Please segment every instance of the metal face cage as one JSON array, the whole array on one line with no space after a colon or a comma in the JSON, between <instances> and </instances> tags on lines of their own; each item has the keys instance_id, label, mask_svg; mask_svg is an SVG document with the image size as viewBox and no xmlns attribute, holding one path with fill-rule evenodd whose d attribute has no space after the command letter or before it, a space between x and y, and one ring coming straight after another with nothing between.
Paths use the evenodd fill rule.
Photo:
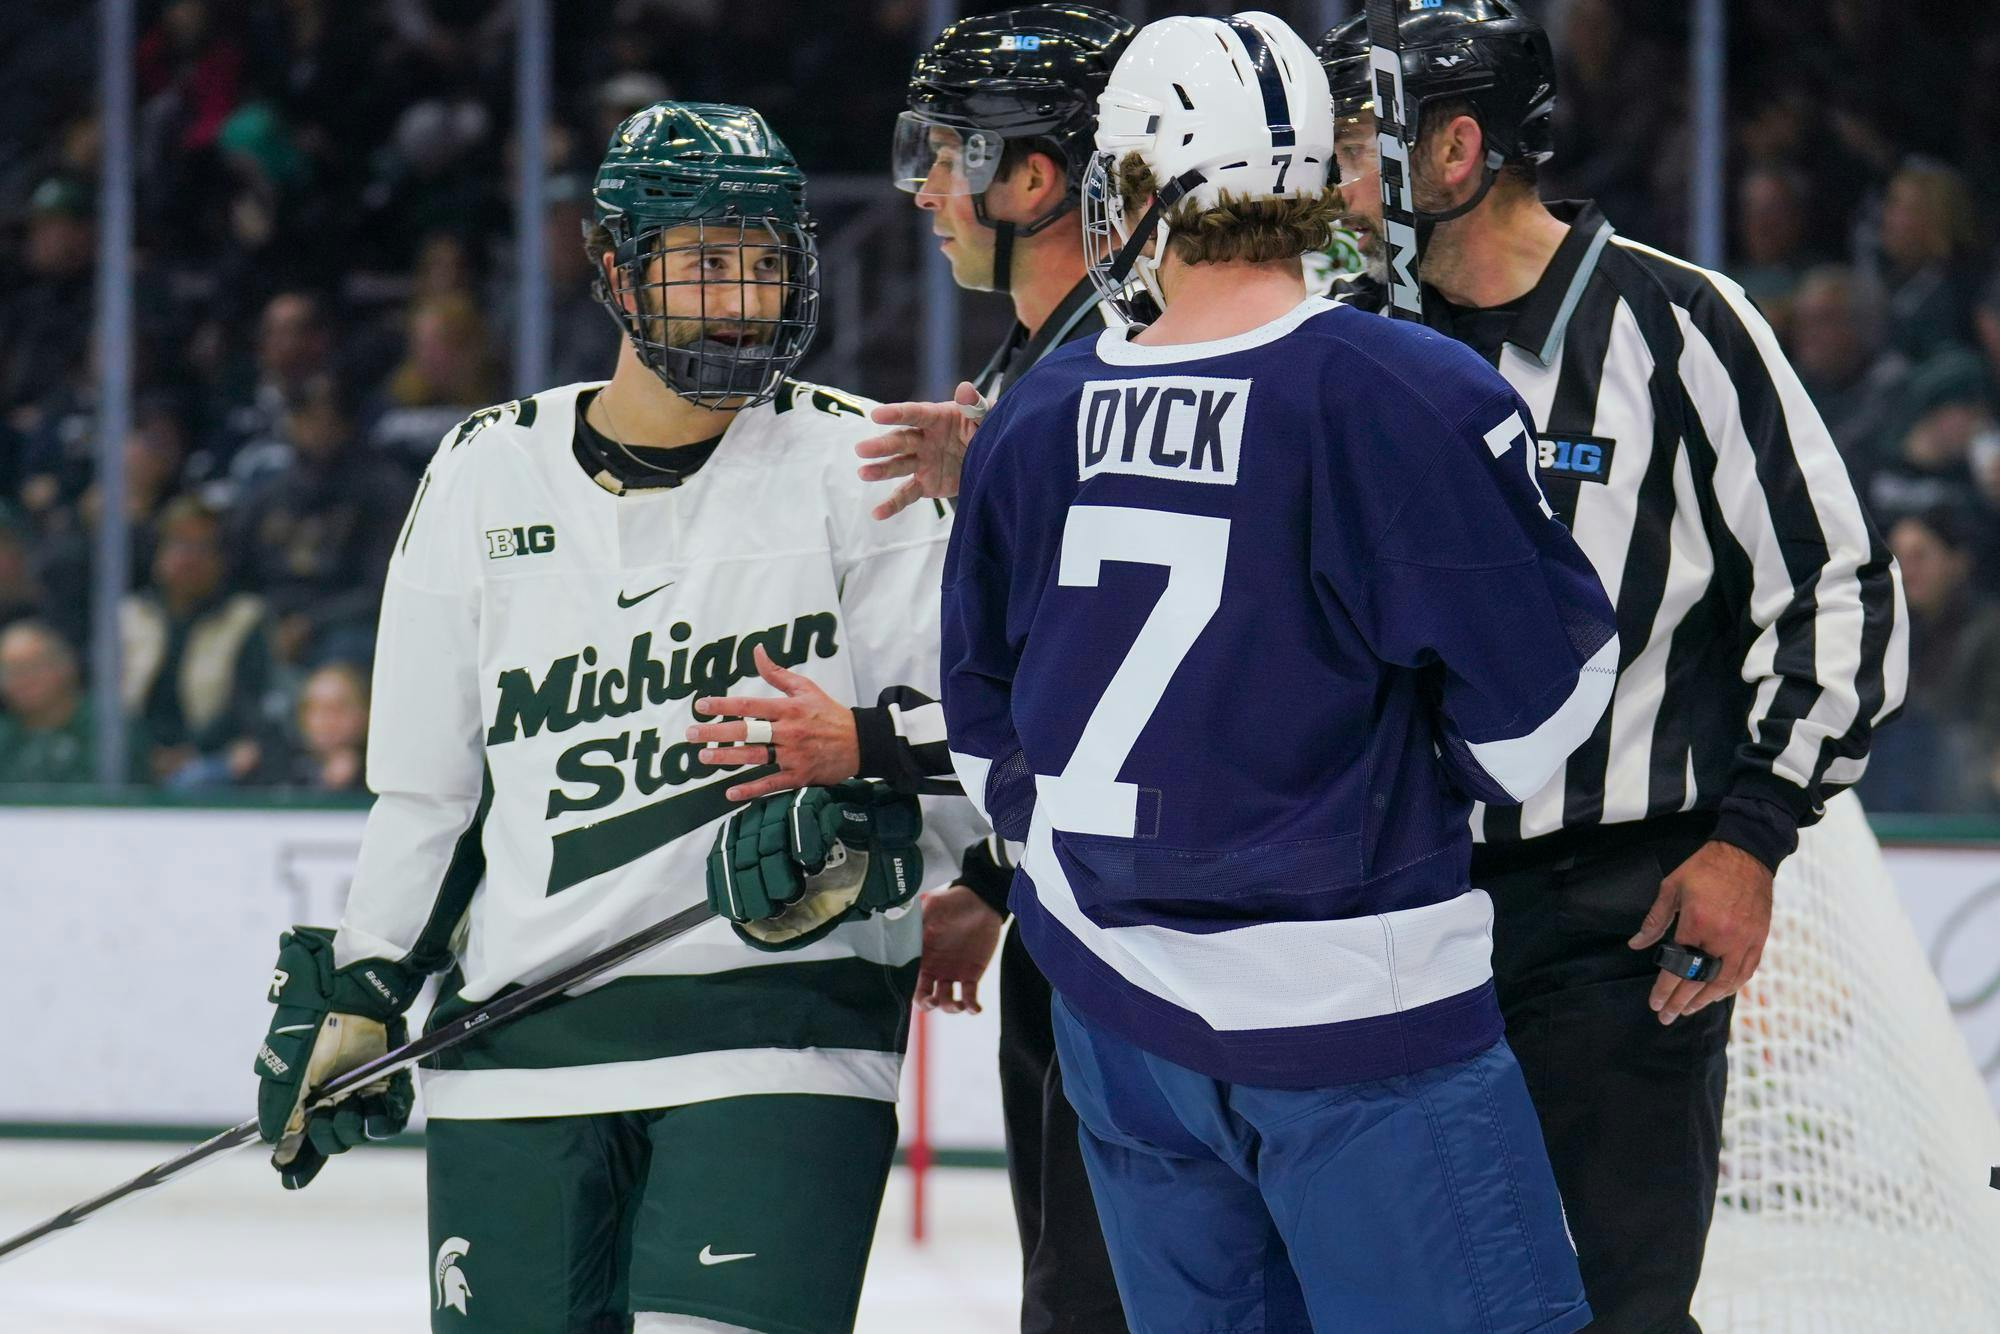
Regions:
<instances>
[{"instance_id":1,"label":"metal face cage","mask_svg":"<svg viewBox=\"0 0 2000 1334\"><path fill-rule=\"evenodd\" d=\"M811 223L798 224L767 218L723 216L690 220L646 230L619 242L613 254L617 290L600 281L598 295L631 340L640 360L681 397L710 406L743 408L769 401L812 342L819 321L819 261Z\"/></svg>"},{"instance_id":2,"label":"metal face cage","mask_svg":"<svg viewBox=\"0 0 2000 1334\"><path fill-rule=\"evenodd\" d=\"M1166 253L1166 209L1201 178L1190 172L1188 179L1169 183L1136 224L1127 218L1123 199L1118 192L1118 153L1097 152L1084 172L1081 209L1084 216L1084 269L1101 299L1127 324L1144 324L1166 307L1166 295L1158 287L1158 257ZM1152 256L1146 256L1147 243L1152 241Z\"/></svg>"}]
</instances>

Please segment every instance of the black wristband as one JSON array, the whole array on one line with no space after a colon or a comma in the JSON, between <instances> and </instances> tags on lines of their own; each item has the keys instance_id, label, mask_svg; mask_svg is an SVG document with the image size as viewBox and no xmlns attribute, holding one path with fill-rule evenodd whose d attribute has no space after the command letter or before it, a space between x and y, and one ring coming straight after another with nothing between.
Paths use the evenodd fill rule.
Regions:
<instances>
[{"instance_id":1,"label":"black wristband","mask_svg":"<svg viewBox=\"0 0 2000 1334\"><path fill-rule=\"evenodd\" d=\"M855 774L861 778L875 778L893 787L904 765L896 763L896 727L885 708L861 708L857 706L847 711L854 715L854 748L860 752L860 766Z\"/></svg>"},{"instance_id":2,"label":"black wristband","mask_svg":"<svg viewBox=\"0 0 2000 1334\"><path fill-rule=\"evenodd\" d=\"M995 858L988 840L981 840L966 848L962 858L959 880L1004 920L1009 916L1007 902L1013 879L1013 867L1001 865Z\"/></svg>"}]
</instances>

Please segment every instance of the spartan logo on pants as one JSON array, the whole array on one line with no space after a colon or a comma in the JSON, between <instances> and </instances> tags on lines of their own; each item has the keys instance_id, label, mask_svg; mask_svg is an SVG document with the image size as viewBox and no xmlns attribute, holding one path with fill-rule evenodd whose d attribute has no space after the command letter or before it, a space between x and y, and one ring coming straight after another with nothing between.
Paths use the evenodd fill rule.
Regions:
<instances>
[{"instance_id":1,"label":"spartan logo on pants","mask_svg":"<svg viewBox=\"0 0 2000 1334\"><path fill-rule=\"evenodd\" d=\"M435 1311L450 1306L462 1315L467 1314L467 1302L472 1294L469 1284L457 1262L468 1254L471 1247L469 1241L458 1237L449 1237L441 1244L434 1266Z\"/></svg>"}]
</instances>

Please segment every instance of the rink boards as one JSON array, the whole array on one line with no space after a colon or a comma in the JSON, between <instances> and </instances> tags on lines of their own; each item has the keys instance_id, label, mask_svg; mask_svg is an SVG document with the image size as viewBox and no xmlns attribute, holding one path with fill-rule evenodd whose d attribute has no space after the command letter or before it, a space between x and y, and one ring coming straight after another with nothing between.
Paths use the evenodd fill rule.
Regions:
<instances>
[{"instance_id":1,"label":"rink boards","mask_svg":"<svg viewBox=\"0 0 2000 1334\"><path fill-rule=\"evenodd\" d=\"M279 933L293 923L333 923L347 888L366 815L360 809L298 809L0 806L0 1007L8 1034L0 1049L0 1128L20 1134L91 1127L217 1126L244 1118L254 1102L251 1054L270 1014L263 996ZM1890 870L1974 1056L2000 1105L2000 838L1977 837L1998 830L1883 820ZM929 1139L942 1149L998 1149L1002 1139L994 1061L996 972L988 974L984 1015L930 1017L928 1055ZM905 1070L906 1134L915 1089Z\"/></svg>"}]
</instances>

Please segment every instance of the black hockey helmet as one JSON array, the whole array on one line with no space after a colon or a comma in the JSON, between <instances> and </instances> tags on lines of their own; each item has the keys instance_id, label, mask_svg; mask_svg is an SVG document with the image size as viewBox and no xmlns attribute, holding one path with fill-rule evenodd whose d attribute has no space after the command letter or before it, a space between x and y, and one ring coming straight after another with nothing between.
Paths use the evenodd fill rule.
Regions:
<instances>
[{"instance_id":1,"label":"black hockey helmet","mask_svg":"<svg viewBox=\"0 0 2000 1334\"><path fill-rule=\"evenodd\" d=\"M978 221L996 231L996 288L1006 289L1013 235L1033 235L1067 214L1079 203L1082 181L1093 154L1097 99L1137 27L1115 14L1084 4L1037 4L961 19L947 26L915 62L908 89L908 109L898 120L893 158L895 184L911 194L924 189L945 152L953 154L947 178L957 192L972 195ZM1033 140L1060 160L1069 185L1063 200L1040 217L1019 223L995 222L987 216L983 192L996 176L1007 141Z\"/></svg>"},{"instance_id":2,"label":"black hockey helmet","mask_svg":"<svg viewBox=\"0 0 2000 1334\"><path fill-rule=\"evenodd\" d=\"M1509 0L1427 0L1423 6L1397 4L1404 88L1411 118L1419 126L1427 106L1452 98L1469 100L1492 161L1541 164L1553 156L1552 121L1556 95L1555 60L1546 31ZM1370 42L1365 15L1358 15L1329 30L1315 47L1329 78L1337 120L1350 118L1372 108L1374 91L1370 69Z\"/></svg>"}]
</instances>

